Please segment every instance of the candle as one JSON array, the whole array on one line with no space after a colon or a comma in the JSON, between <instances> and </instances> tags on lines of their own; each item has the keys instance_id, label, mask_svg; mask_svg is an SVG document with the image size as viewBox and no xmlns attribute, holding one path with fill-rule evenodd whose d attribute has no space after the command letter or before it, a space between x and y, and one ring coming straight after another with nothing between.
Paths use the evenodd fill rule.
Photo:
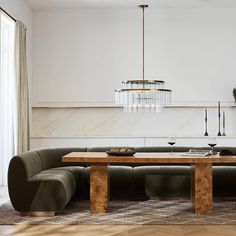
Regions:
<instances>
[{"instance_id":1,"label":"candle","mask_svg":"<svg viewBox=\"0 0 236 236\"><path fill-rule=\"evenodd\" d=\"M220 101L218 101L218 119L219 125L218 123L219 129L217 136L221 136L220 125L221 121L220 123L221 119L220 108Z\"/></svg>"},{"instance_id":2,"label":"candle","mask_svg":"<svg viewBox=\"0 0 236 236\"><path fill-rule=\"evenodd\" d=\"M220 118L220 100L218 103L218 115Z\"/></svg>"},{"instance_id":3,"label":"candle","mask_svg":"<svg viewBox=\"0 0 236 236\"><path fill-rule=\"evenodd\" d=\"M223 134L221 135L226 136L225 129L225 111L223 111Z\"/></svg>"},{"instance_id":4,"label":"candle","mask_svg":"<svg viewBox=\"0 0 236 236\"><path fill-rule=\"evenodd\" d=\"M223 111L223 127L225 127L225 111Z\"/></svg>"},{"instance_id":5,"label":"candle","mask_svg":"<svg viewBox=\"0 0 236 236\"><path fill-rule=\"evenodd\" d=\"M205 132L204 136L208 136L207 127L207 109L205 109Z\"/></svg>"}]
</instances>

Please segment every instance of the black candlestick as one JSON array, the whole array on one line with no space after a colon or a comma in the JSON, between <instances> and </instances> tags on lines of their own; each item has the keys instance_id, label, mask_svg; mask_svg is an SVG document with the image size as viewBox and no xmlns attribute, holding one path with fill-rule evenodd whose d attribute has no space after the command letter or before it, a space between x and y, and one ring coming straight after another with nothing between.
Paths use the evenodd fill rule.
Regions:
<instances>
[{"instance_id":1,"label":"black candlestick","mask_svg":"<svg viewBox=\"0 0 236 236\"><path fill-rule=\"evenodd\" d=\"M222 136L226 136L225 129L225 111L223 111L223 132Z\"/></svg>"},{"instance_id":2,"label":"black candlestick","mask_svg":"<svg viewBox=\"0 0 236 236\"><path fill-rule=\"evenodd\" d=\"M207 127L207 120L208 122L207 117L207 109L205 109L205 131L204 136L208 136Z\"/></svg>"},{"instance_id":3,"label":"black candlestick","mask_svg":"<svg viewBox=\"0 0 236 236\"><path fill-rule=\"evenodd\" d=\"M220 100L218 103L218 116L219 124L218 122L219 130L217 136L221 136L220 125L221 116L220 111Z\"/></svg>"}]
</instances>

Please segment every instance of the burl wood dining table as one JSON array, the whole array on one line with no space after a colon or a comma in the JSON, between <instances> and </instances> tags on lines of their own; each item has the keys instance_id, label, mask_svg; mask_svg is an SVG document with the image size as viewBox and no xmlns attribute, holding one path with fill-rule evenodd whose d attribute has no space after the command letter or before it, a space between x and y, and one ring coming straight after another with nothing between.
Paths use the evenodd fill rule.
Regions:
<instances>
[{"instance_id":1,"label":"burl wood dining table","mask_svg":"<svg viewBox=\"0 0 236 236\"><path fill-rule=\"evenodd\" d=\"M184 156L179 153L137 153L133 156L124 157L114 156L109 156L104 152L73 152L62 157L62 162L82 163L86 163L91 166L90 175L90 209L91 213L104 213L108 211L109 201L109 189L110 185L109 180L109 173L108 168L110 164L141 164L145 165L162 164L187 164L191 165L191 199L194 212L200 214L207 214L212 212L213 204L212 167L213 164L217 164L236 163L236 156L227 156L222 157L218 155L214 155L206 157L190 156Z\"/></svg>"}]
</instances>

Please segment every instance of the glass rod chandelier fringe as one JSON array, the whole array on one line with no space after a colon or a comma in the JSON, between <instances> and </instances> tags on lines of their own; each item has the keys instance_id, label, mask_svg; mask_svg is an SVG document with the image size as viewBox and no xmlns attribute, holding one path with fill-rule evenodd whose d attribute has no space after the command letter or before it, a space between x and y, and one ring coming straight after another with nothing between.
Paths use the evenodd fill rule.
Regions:
<instances>
[{"instance_id":1,"label":"glass rod chandelier fringe","mask_svg":"<svg viewBox=\"0 0 236 236\"><path fill-rule=\"evenodd\" d=\"M115 90L115 96L116 104L124 106L124 112L158 112L162 111L163 106L171 104L171 90L163 88L164 82L162 81L146 81L143 84L143 79L139 81L122 81L122 89L118 90Z\"/></svg>"}]
</instances>

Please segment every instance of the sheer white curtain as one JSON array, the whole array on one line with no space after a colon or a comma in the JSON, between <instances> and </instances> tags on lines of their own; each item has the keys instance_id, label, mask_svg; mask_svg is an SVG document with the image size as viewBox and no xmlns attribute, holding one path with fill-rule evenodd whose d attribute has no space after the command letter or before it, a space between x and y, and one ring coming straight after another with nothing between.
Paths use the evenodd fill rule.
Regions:
<instances>
[{"instance_id":1,"label":"sheer white curtain","mask_svg":"<svg viewBox=\"0 0 236 236\"><path fill-rule=\"evenodd\" d=\"M0 185L7 185L7 173L9 161L15 153L14 132L14 104L15 86L14 63L14 50L15 22L2 12L0 11L0 67Z\"/></svg>"},{"instance_id":2,"label":"sheer white curtain","mask_svg":"<svg viewBox=\"0 0 236 236\"><path fill-rule=\"evenodd\" d=\"M15 70L16 92L16 134L15 139L17 147L17 153L20 153L28 151L30 142L29 139L29 105L28 82L27 60L26 39L26 34L27 28L22 22L18 21L16 22L15 31Z\"/></svg>"}]
</instances>

